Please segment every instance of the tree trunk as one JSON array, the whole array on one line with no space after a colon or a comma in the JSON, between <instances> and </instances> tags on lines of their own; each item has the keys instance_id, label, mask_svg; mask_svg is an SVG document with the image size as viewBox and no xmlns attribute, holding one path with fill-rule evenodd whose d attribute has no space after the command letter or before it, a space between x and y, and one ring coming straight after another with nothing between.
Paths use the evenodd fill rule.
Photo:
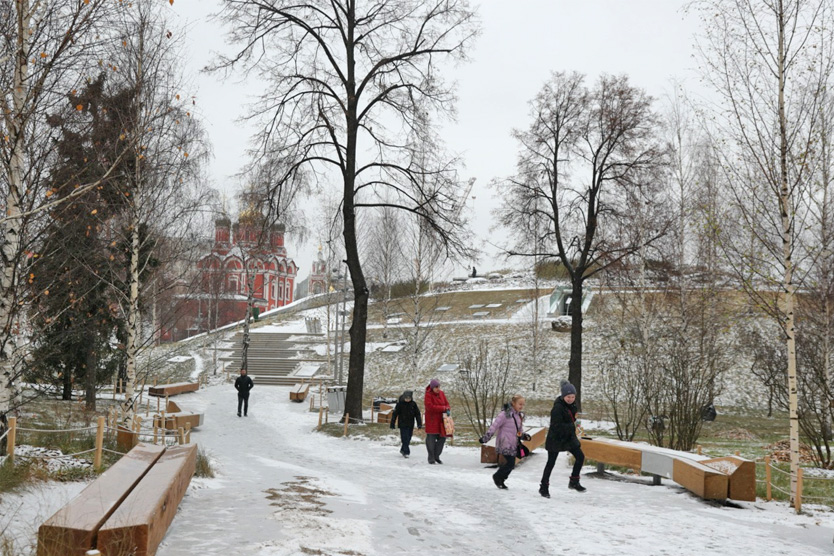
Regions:
<instances>
[{"instance_id":1,"label":"tree trunk","mask_svg":"<svg viewBox=\"0 0 834 556\"><path fill-rule=\"evenodd\" d=\"M799 462L799 433L795 328L793 269L792 253L793 249L793 236L792 213L793 201L788 181L788 138L785 93L786 67L785 52L785 8L779 0L778 33L778 100L780 147L780 181L779 204L782 228L781 230L784 268L783 288L784 329L787 353L790 435L791 501L792 505L796 497Z\"/></svg>"},{"instance_id":2,"label":"tree trunk","mask_svg":"<svg viewBox=\"0 0 834 556\"><path fill-rule=\"evenodd\" d=\"M2 267L0 278L0 415L4 416L10 410L14 394L13 382L14 378L13 343L16 303L17 273L22 231L21 203L25 190L24 178L25 122L29 53L27 39L30 33L30 9L28 0L16 0L16 50L14 56L14 67L12 99L12 114L6 118L10 123L8 140L10 144L10 164L9 187L5 205L7 219L0 229L0 260Z\"/></svg>"},{"instance_id":3,"label":"tree trunk","mask_svg":"<svg viewBox=\"0 0 834 556\"><path fill-rule=\"evenodd\" d=\"M246 274L247 294L247 307L244 321L244 325L242 343L241 368L246 369L249 373L248 364L248 354L250 342L250 319L252 318L254 303L254 272L250 272L248 265L248 256L243 268Z\"/></svg>"},{"instance_id":4,"label":"tree trunk","mask_svg":"<svg viewBox=\"0 0 834 556\"><path fill-rule=\"evenodd\" d=\"M96 385L97 363L97 347L87 350L86 358L85 381L85 407L87 411L96 412ZM92 341L91 346L98 346L98 341Z\"/></svg>"},{"instance_id":5,"label":"tree trunk","mask_svg":"<svg viewBox=\"0 0 834 556\"><path fill-rule=\"evenodd\" d=\"M367 285L361 266L356 234L355 189L357 161L358 121L358 100L356 96L355 59L355 5L351 2L348 7L347 19L348 24L347 49L347 86L346 141L343 212L345 248L348 266L354 291L354 303L352 323L349 332L351 341L350 346L348 378L344 413L352 415L354 420L362 421L365 352L367 332L368 294Z\"/></svg>"},{"instance_id":6,"label":"tree trunk","mask_svg":"<svg viewBox=\"0 0 834 556\"><path fill-rule=\"evenodd\" d=\"M125 402L125 415L126 419L132 418L134 409L133 399L135 394L135 388L137 369L137 359L140 315L139 311L139 288L140 274L139 270L140 246L139 220L136 207L133 207L130 229L131 244L128 283L129 287L127 329L126 354L126 376L124 388Z\"/></svg>"},{"instance_id":7,"label":"tree trunk","mask_svg":"<svg viewBox=\"0 0 834 556\"><path fill-rule=\"evenodd\" d=\"M584 269L578 268L575 274L572 286L570 310L571 314L571 340L568 381L576 388L576 404L581 412L582 345L583 318L582 311L583 287L583 277Z\"/></svg>"}]
</instances>

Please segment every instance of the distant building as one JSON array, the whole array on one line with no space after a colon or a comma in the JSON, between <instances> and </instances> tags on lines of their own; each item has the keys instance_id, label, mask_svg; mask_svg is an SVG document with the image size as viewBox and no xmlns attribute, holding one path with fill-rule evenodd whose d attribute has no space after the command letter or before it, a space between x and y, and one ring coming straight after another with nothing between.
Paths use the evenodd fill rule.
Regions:
<instances>
[{"instance_id":1,"label":"distant building","mask_svg":"<svg viewBox=\"0 0 834 556\"><path fill-rule=\"evenodd\" d=\"M288 258L284 240L285 228L281 225L273 225L265 232L258 218L244 211L235 225L225 216L215 221L215 238L211 251L199 259L196 264L196 271L200 274L198 292L189 295L181 316L173 326L163 334L163 340L177 340L207 330L245 319L250 280L253 284L254 306L261 313L293 302L294 286L298 269L293 260Z\"/></svg>"},{"instance_id":2,"label":"distant building","mask_svg":"<svg viewBox=\"0 0 834 556\"><path fill-rule=\"evenodd\" d=\"M322 253L322 247L319 246L316 260L313 262L310 275L306 278L298 283L295 296L297 300L310 295L316 295L328 292L327 271L327 265Z\"/></svg>"}]
</instances>

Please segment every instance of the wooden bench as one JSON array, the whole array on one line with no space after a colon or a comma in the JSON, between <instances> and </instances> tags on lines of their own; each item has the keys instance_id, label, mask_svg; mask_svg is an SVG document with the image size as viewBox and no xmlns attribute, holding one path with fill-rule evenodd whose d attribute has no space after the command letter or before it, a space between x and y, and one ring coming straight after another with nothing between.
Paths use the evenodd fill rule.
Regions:
<instances>
[{"instance_id":1,"label":"wooden bench","mask_svg":"<svg viewBox=\"0 0 834 556\"><path fill-rule=\"evenodd\" d=\"M127 497L100 528L97 541L97 548L105 555L129 554L135 556L152 556L165 535L176 514L178 506L185 494L196 467L197 445L169 447L150 469L140 483L138 488L133 489Z\"/></svg>"},{"instance_id":2,"label":"wooden bench","mask_svg":"<svg viewBox=\"0 0 834 556\"><path fill-rule=\"evenodd\" d=\"M77 496L42 524L38 531L37 556L84 556L88 550L97 549L104 555L153 555L168 528L185 493L196 466L196 445L168 447L139 444L90 484Z\"/></svg>"},{"instance_id":3,"label":"wooden bench","mask_svg":"<svg viewBox=\"0 0 834 556\"><path fill-rule=\"evenodd\" d=\"M380 403L379 408L377 414L377 423L391 424L391 422L394 406L386 403Z\"/></svg>"},{"instance_id":4,"label":"wooden bench","mask_svg":"<svg viewBox=\"0 0 834 556\"><path fill-rule=\"evenodd\" d=\"M755 462L736 457L710 459L696 454L688 453L641 444L605 439L581 439L582 449L587 458L602 465L606 464L627 467L637 472L643 472L653 475L658 483L661 476L670 479L702 498L723 500L728 498L736 500L755 501Z\"/></svg>"},{"instance_id":5,"label":"wooden bench","mask_svg":"<svg viewBox=\"0 0 834 556\"><path fill-rule=\"evenodd\" d=\"M301 383L293 386L290 391L290 400L301 403L305 400L309 392L310 383Z\"/></svg>"},{"instance_id":6,"label":"wooden bench","mask_svg":"<svg viewBox=\"0 0 834 556\"><path fill-rule=\"evenodd\" d=\"M194 429L203 425L204 415L185 411L177 404L171 400L167 400L165 420L163 424L161 415L157 414L153 416L153 426L159 428L163 428L167 430L178 430L180 427L186 429L190 424L190 428Z\"/></svg>"},{"instance_id":7,"label":"wooden bench","mask_svg":"<svg viewBox=\"0 0 834 556\"><path fill-rule=\"evenodd\" d=\"M41 525L38 531L37 556L84 556L85 552L94 547L98 530L136 486L165 451L165 447L140 444L135 447Z\"/></svg>"},{"instance_id":8,"label":"wooden bench","mask_svg":"<svg viewBox=\"0 0 834 556\"><path fill-rule=\"evenodd\" d=\"M525 427L523 431L531 436L531 440L522 442L531 452L545 443L548 429L545 427ZM481 463L488 463L490 464L501 463L498 458L503 459L496 451L495 446L495 437L485 444L481 445L480 459ZM517 458L517 462L522 461Z\"/></svg>"},{"instance_id":9,"label":"wooden bench","mask_svg":"<svg viewBox=\"0 0 834 556\"><path fill-rule=\"evenodd\" d=\"M149 387L148 392L149 396L161 397L172 396L184 393L198 391L199 389L199 382L192 383L182 382L180 383L166 384Z\"/></svg>"}]
</instances>

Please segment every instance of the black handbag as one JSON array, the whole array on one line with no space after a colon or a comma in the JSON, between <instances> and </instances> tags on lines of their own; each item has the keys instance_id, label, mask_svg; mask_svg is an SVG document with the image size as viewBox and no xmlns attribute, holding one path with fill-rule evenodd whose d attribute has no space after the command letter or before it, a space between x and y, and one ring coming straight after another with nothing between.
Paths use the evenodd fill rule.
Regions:
<instances>
[{"instance_id":1,"label":"black handbag","mask_svg":"<svg viewBox=\"0 0 834 556\"><path fill-rule=\"evenodd\" d=\"M522 440L524 436L527 436L529 440L529 435L522 434L518 436L517 445L517 456L520 460L530 455L530 449L524 445ZM516 424L517 432L521 433L520 427L517 421L515 421L515 417L513 417L514 423Z\"/></svg>"}]
</instances>

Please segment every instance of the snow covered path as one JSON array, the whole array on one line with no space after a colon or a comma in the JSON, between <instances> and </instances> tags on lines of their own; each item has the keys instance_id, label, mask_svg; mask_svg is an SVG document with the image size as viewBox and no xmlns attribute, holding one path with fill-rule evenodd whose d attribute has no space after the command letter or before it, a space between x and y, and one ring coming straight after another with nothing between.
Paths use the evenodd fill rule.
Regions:
<instances>
[{"instance_id":1,"label":"snow covered path","mask_svg":"<svg viewBox=\"0 0 834 556\"><path fill-rule=\"evenodd\" d=\"M491 471L478 463L477 449L447 447L443 454L444 465L427 465L423 445L412 446L412 459L404 460L393 444L336 438L312 432L317 416L307 411L308 405L288 402L288 388L260 387L253 391L248 418L236 418L236 393L231 385L213 386L177 400L184 407L205 412L205 425L192 436L215 459L218 478L210 480L195 479L157 555L162 556L189 556L197 554L276 556L303 554L345 555L452 554L482 554L508 551L515 554L630 555L831 555L833 530L829 514L796 517L784 504L759 502L738 510L705 503L675 486L656 487L584 478L588 493L580 494L566 489L569 472L561 456L553 477L551 500L542 499L536 492L544 457L538 454L511 474L508 491L500 491L491 484Z\"/></svg>"}]
</instances>

